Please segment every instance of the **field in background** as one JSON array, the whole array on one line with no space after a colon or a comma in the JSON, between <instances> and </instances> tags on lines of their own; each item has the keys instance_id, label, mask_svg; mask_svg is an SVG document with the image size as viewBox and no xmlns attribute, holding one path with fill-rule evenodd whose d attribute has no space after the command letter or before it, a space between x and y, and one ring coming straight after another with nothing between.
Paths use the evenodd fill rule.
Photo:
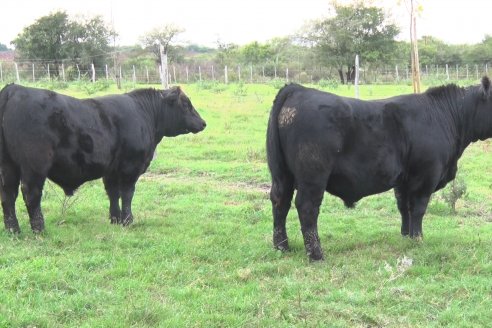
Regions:
<instances>
[{"instance_id":1,"label":"field in background","mask_svg":"<svg viewBox=\"0 0 492 328\"><path fill-rule=\"evenodd\" d=\"M319 232L326 259L323 263L308 263L295 208L289 214L287 227L293 252L284 253L274 251L271 244L272 228L271 207L268 195L270 181L265 159L265 131L270 107L280 85L198 83L182 86L207 123L207 129L199 134L163 139L148 171L138 182L134 202L135 224L126 228L109 225L107 199L101 181L86 183L66 203L61 189L50 182L45 186L43 204L47 231L39 236L31 234L24 205L20 196L17 205L22 234L15 236L0 232L0 327L219 327L296 326L371 327L488 326L492 320L492 159L489 141L472 144L459 162L459 174L467 184L467 196L457 202L457 214L453 215L440 193L433 197L424 220L425 241L419 242L400 237L399 216L392 192L365 198L352 210L344 208L342 201L326 193L319 218ZM360 91L362 99L373 99L411 92L411 87L404 85L363 86ZM113 86L71 84L58 91L78 97L118 92ZM324 90L350 96L354 94L353 87L323 85Z\"/></svg>"}]
</instances>

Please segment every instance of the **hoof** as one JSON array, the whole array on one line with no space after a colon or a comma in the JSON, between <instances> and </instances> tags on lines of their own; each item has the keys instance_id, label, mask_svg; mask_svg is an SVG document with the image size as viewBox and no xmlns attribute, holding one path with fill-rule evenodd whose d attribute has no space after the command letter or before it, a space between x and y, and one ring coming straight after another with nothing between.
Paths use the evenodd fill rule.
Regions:
<instances>
[{"instance_id":1,"label":"hoof","mask_svg":"<svg viewBox=\"0 0 492 328\"><path fill-rule=\"evenodd\" d=\"M20 228L18 227L6 227L7 232L11 233L12 234L20 234Z\"/></svg>"},{"instance_id":2,"label":"hoof","mask_svg":"<svg viewBox=\"0 0 492 328\"><path fill-rule=\"evenodd\" d=\"M124 226L127 226L133 223L133 215L129 214L131 215L129 215L125 218L121 220L121 224Z\"/></svg>"},{"instance_id":3,"label":"hoof","mask_svg":"<svg viewBox=\"0 0 492 328\"><path fill-rule=\"evenodd\" d=\"M324 259L323 253L320 250L319 252L315 252L309 253L307 254L311 262L323 261Z\"/></svg>"},{"instance_id":4,"label":"hoof","mask_svg":"<svg viewBox=\"0 0 492 328\"><path fill-rule=\"evenodd\" d=\"M119 224L119 220L120 220L118 217L112 216L110 218L110 223L113 224Z\"/></svg>"}]
</instances>

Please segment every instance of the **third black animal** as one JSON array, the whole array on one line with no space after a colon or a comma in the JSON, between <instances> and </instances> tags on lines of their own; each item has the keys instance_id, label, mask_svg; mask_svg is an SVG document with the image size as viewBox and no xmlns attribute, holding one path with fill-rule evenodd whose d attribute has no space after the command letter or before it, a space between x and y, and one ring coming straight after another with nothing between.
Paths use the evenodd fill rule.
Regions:
<instances>
[{"instance_id":1,"label":"third black animal","mask_svg":"<svg viewBox=\"0 0 492 328\"><path fill-rule=\"evenodd\" d=\"M286 228L286 218L296 188L295 204L298 212L307 255L313 260L323 259L317 227L319 209L325 190L342 199L348 207L352 205L363 197L393 189L401 216L401 234L412 238L422 236L422 219L432 193L442 188L456 176L457 161L470 143L492 137L492 101L490 95L490 79L484 76L480 85L463 88L453 85L449 85L430 89L422 94L404 95L382 100L366 101L343 97L294 84L287 85L280 90L275 99L269 118L267 134L267 149L268 163L272 178L271 197L273 212L273 246L281 250L289 249Z\"/></svg>"}]
</instances>

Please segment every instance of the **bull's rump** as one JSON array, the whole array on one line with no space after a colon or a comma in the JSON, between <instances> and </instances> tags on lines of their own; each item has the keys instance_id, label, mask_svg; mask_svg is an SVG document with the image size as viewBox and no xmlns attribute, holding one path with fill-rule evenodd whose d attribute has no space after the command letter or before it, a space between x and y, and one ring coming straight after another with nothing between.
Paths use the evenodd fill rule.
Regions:
<instances>
[{"instance_id":1,"label":"bull's rump","mask_svg":"<svg viewBox=\"0 0 492 328\"><path fill-rule=\"evenodd\" d=\"M88 103L71 97L60 95L50 91L16 87L11 91L4 109L2 124L4 143L9 158L23 170L44 175L66 189L74 189L85 181L101 177L107 169L112 160L112 152L116 142L114 131L107 113L100 114L103 108L96 108Z\"/></svg>"},{"instance_id":2,"label":"bull's rump","mask_svg":"<svg viewBox=\"0 0 492 328\"><path fill-rule=\"evenodd\" d=\"M278 118L280 143L288 169L298 183L302 181L326 181L326 191L343 199L346 203L350 204L365 196L380 193L394 187L402 173L401 138L395 129L393 116L385 112L383 102L362 102L343 98L333 95L309 90L301 97L293 97L286 100Z\"/></svg>"}]
</instances>

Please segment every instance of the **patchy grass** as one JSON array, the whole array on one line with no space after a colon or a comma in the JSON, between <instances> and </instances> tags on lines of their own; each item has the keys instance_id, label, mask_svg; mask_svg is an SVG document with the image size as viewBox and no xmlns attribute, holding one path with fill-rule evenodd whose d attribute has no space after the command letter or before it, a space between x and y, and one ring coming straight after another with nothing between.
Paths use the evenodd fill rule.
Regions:
<instances>
[{"instance_id":1,"label":"patchy grass","mask_svg":"<svg viewBox=\"0 0 492 328\"><path fill-rule=\"evenodd\" d=\"M467 186L467 197L456 202L456 216L438 194L433 199L424 220L425 241L419 242L400 237L398 212L391 192L365 198L352 210L344 208L340 200L327 194L321 209L319 231L326 258L322 263L309 263L305 254L297 215L293 208L287 220L292 252L275 252L271 246L272 222L268 190L270 182L265 160L265 136L268 114L277 89L271 85L194 85L182 86L208 124L201 134L163 139L148 172L138 181L134 204L135 223L127 228L109 225L107 201L101 181L84 184L72 202L66 203L62 191L50 182L45 188L43 202L47 231L38 237L30 232L25 208L20 196L17 205L22 232L18 237L0 232L0 327L188 327L289 326L376 327L488 326L492 320L492 215L490 208L492 201L492 158L488 141L471 145L460 161L460 173ZM412 91L408 86L361 86L361 94L364 99L385 97ZM324 90L353 96L353 87L328 85ZM88 96L79 86L70 86L60 91L77 97ZM118 91L112 86L94 95Z\"/></svg>"}]
</instances>

